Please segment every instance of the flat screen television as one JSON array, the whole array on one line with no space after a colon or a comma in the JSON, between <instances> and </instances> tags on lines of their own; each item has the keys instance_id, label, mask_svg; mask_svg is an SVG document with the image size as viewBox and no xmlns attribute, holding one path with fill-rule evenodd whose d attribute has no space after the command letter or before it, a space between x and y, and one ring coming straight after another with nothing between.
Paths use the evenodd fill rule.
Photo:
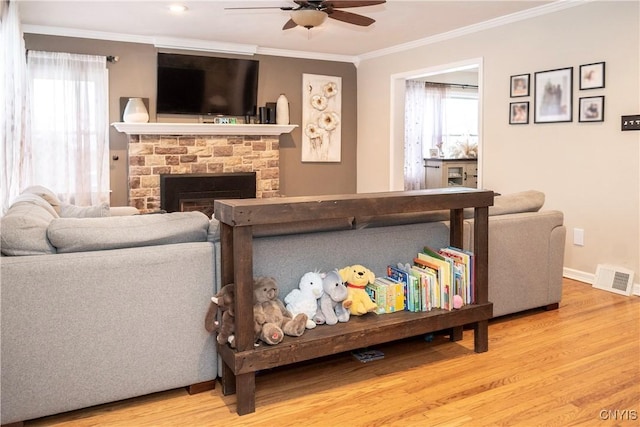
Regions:
<instances>
[{"instance_id":1,"label":"flat screen television","mask_svg":"<svg viewBox=\"0 0 640 427\"><path fill-rule=\"evenodd\" d=\"M243 116L256 114L259 63L257 60L224 58L162 53L158 53L157 66L157 114L177 114Z\"/></svg>"}]
</instances>

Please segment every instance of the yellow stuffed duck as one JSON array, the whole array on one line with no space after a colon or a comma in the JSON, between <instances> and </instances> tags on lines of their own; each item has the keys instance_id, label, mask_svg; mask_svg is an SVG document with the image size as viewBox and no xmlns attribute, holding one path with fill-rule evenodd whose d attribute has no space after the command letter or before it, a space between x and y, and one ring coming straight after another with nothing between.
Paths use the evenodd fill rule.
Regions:
<instances>
[{"instance_id":1,"label":"yellow stuffed duck","mask_svg":"<svg viewBox=\"0 0 640 427\"><path fill-rule=\"evenodd\" d=\"M348 294L347 299L343 301L343 306L349 309L350 315L362 315L376 310L377 306L370 298L365 289L367 284L374 283L375 277L374 273L362 265L353 265L342 268L339 273L343 281L347 286Z\"/></svg>"}]
</instances>

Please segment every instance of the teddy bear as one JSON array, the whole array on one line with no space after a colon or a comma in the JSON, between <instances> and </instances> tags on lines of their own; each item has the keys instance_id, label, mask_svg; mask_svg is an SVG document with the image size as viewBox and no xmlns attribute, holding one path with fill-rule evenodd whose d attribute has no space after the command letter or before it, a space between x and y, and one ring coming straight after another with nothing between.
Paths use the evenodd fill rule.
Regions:
<instances>
[{"instance_id":1,"label":"teddy bear","mask_svg":"<svg viewBox=\"0 0 640 427\"><path fill-rule=\"evenodd\" d=\"M343 281L347 284L348 296L343 302L343 306L348 308L351 315L362 315L376 310L377 306L370 298L365 289L367 284L374 283L375 277L374 273L366 267L357 264L345 267L338 271Z\"/></svg>"},{"instance_id":2,"label":"teddy bear","mask_svg":"<svg viewBox=\"0 0 640 427\"><path fill-rule=\"evenodd\" d=\"M221 288L219 292L211 298L211 300L208 311L205 317L205 329L211 333L218 332L217 341L220 345L228 343L233 348L235 348L235 317L234 312L235 288L235 284L227 284ZM222 312L221 321L217 321L217 313L219 309Z\"/></svg>"},{"instance_id":3,"label":"teddy bear","mask_svg":"<svg viewBox=\"0 0 640 427\"><path fill-rule=\"evenodd\" d=\"M287 310L293 314L303 313L307 315L308 319L306 323L306 329L312 329L316 327L316 323L313 319L317 311L317 300L321 297L323 290L323 278L319 272L306 272L301 278L297 289L294 289L288 293L284 300Z\"/></svg>"},{"instance_id":4,"label":"teddy bear","mask_svg":"<svg viewBox=\"0 0 640 427\"><path fill-rule=\"evenodd\" d=\"M347 322L350 317L349 310L343 306L342 302L347 298L348 291L336 269L323 275L323 293L318 301L317 310L314 320L317 324L321 324L334 325L339 322Z\"/></svg>"},{"instance_id":5,"label":"teddy bear","mask_svg":"<svg viewBox=\"0 0 640 427\"><path fill-rule=\"evenodd\" d=\"M282 341L284 335L295 336L301 336L305 331L307 320L307 315L303 313L293 315L287 310L282 302L278 297L279 291L276 280L272 277L261 277L254 278L254 305L253 309L254 317L254 329L256 342L261 341L271 345L275 345Z\"/></svg>"}]
</instances>

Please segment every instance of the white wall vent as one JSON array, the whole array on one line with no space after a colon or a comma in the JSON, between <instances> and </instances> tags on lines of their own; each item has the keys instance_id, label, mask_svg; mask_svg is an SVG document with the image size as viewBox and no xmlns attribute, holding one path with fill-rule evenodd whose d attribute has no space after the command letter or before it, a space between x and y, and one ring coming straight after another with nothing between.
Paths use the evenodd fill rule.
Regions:
<instances>
[{"instance_id":1,"label":"white wall vent","mask_svg":"<svg viewBox=\"0 0 640 427\"><path fill-rule=\"evenodd\" d=\"M595 281L593 287L605 290L622 295L630 296L633 288L633 271L618 267L607 265L598 264L597 268Z\"/></svg>"}]
</instances>

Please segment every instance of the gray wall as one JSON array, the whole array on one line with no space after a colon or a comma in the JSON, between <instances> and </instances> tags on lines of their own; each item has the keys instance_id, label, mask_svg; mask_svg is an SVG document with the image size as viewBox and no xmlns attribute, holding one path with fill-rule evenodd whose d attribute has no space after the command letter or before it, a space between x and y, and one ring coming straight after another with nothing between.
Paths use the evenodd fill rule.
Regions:
<instances>
[{"instance_id":1,"label":"gray wall","mask_svg":"<svg viewBox=\"0 0 640 427\"><path fill-rule=\"evenodd\" d=\"M356 193L356 168L357 112L356 103L357 91L356 68L350 63L323 61L261 55L254 55L253 59L260 60L258 105L275 101L280 93L285 93L290 102L290 123L300 125L302 117L302 77L304 73L338 76L342 78L342 161L338 163L301 163L301 128L280 137L280 193L289 196L346 193ZM109 74L110 122L121 121L120 97L141 97L150 99L150 121L164 121L165 119L156 120L155 113L156 83L156 58L157 50L153 45L33 34L24 34L26 49L87 54L119 56L119 62L108 64ZM111 205L127 205L127 137L111 127L109 136L111 156L117 156L119 160L111 160ZM215 55L190 51L185 53L195 55ZM185 117L185 121L194 121L194 117ZM173 115L170 121L177 121ZM219 55L230 57L234 55Z\"/></svg>"}]
</instances>

